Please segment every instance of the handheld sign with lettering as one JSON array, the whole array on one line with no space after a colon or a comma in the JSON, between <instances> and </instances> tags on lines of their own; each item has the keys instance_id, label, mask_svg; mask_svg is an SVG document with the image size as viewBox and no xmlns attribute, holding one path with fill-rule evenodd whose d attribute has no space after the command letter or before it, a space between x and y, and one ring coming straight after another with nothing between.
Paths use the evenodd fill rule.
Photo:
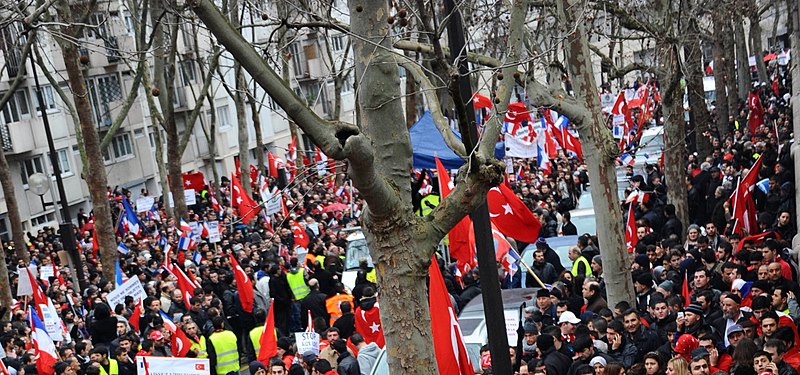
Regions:
<instances>
[{"instance_id":1,"label":"handheld sign with lettering","mask_svg":"<svg viewBox=\"0 0 800 375\"><path fill-rule=\"evenodd\" d=\"M206 375L210 373L210 359L165 357L145 356L136 356L137 375Z\"/></svg>"},{"instance_id":2,"label":"handheld sign with lettering","mask_svg":"<svg viewBox=\"0 0 800 375\"><path fill-rule=\"evenodd\" d=\"M300 353L304 353L308 351L314 352L314 354L319 355L320 351L320 337L318 333L314 332L297 332L295 333L297 352Z\"/></svg>"},{"instance_id":3,"label":"handheld sign with lettering","mask_svg":"<svg viewBox=\"0 0 800 375\"><path fill-rule=\"evenodd\" d=\"M217 221L211 221L206 223L206 225L208 232L209 242L212 243L216 243L221 241L221 237L220 233L219 222Z\"/></svg>"},{"instance_id":4,"label":"handheld sign with lettering","mask_svg":"<svg viewBox=\"0 0 800 375\"><path fill-rule=\"evenodd\" d=\"M155 201L154 202L154 197L150 196L148 197L140 197L140 198L136 200L136 212L139 213L145 212L149 210L154 205Z\"/></svg>"},{"instance_id":5,"label":"handheld sign with lettering","mask_svg":"<svg viewBox=\"0 0 800 375\"><path fill-rule=\"evenodd\" d=\"M124 304L125 297L132 296L134 301L147 299L147 295L138 277L132 277L108 294L107 299L108 303L112 310L119 304Z\"/></svg>"}]
</instances>

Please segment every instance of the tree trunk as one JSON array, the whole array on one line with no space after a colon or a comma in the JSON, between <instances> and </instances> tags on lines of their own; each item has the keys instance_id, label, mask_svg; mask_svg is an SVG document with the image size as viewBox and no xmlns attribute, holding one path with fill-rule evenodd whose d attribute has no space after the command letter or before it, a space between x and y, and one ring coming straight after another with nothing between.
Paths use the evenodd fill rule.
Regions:
<instances>
[{"instance_id":1,"label":"tree trunk","mask_svg":"<svg viewBox=\"0 0 800 375\"><path fill-rule=\"evenodd\" d=\"M88 166L85 180L88 185L93 206L95 229L100 248L100 261L103 266L103 278L108 281L115 280L115 270L114 265L117 259L116 242L112 217L107 195L107 178L102 153L99 147L100 143L99 136L93 120L93 115L84 76L79 63L80 55L76 45L70 40L64 40L58 39L61 49L76 111L80 121L80 126L87 158ZM58 11L62 19L69 20L68 11L64 11L64 6L59 6ZM64 30L65 35L74 35L70 30Z\"/></svg>"},{"instance_id":2,"label":"tree trunk","mask_svg":"<svg viewBox=\"0 0 800 375\"><path fill-rule=\"evenodd\" d=\"M800 142L794 141L791 147L791 152L794 161L795 195L795 224L798 229L798 234L792 239L792 247L795 258L800 252L800 187L800 147ZM791 60L792 68L792 96L791 100L793 119L793 131L795 135L800 134L800 94L800 59L796 57ZM791 46L800 46L800 6L795 1L793 7L789 8L789 15L790 25L795 26L791 29Z\"/></svg>"},{"instance_id":3,"label":"tree trunk","mask_svg":"<svg viewBox=\"0 0 800 375\"><path fill-rule=\"evenodd\" d=\"M5 244L3 242L0 238L0 304L5 307L13 306L13 300L11 288L9 280L8 266L6 260ZM9 321L11 309L9 307L4 315L0 315L0 320Z\"/></svg>"},{"instance_id":4,"label":"tree trunk","mask_svg":"<svg viewBox=\"0 0 800 375\"><path fill-rule=\"evenodd\" d=\"M258 106L254 97L251 98L250 107L253 120L253 125L255 132L256 141L257 147L256 146L257 151L256 153L258 170L263 174L264 168L264 157L265 151L260 120L260 114L257 108Z\"/></svg>"},{"instance_id":5,"label":"tree trunk","mask_svg":"<svg viewBox=\"0 0 800 375\"><path fill-rule=\"evenodd\" d=\"M15 191L8 163L4 152L0 146L0 184L2 187L7 208L8 220L11 226L12 235L15 252L17 259L23 259L26 265L30 261L25 238L25 234L22 223Z\"/></svg>"},{"instance_id":6,"label":"tree trunk","mask_svg":"<svg viewBox=\"0 0 800 375\"><path fill-rule=\"evenodd\" d=\"M729 112L735 119L739 120L739 104L740 96L738 95L735 53L735 47L733 33L733 28L730 21L727 19L723 27L724 54L724 58L727 63L725 66L726 70L726 77L727 93Z\"/></svg>"},{"instance_id":7,"label":"tree trunk","mask_svg":"<svg viewBox=\"0 0 800 375\"><path fill-rule=\"evenodd\" d=\"M389 367L393 372L403 374L437 374L436 363L433 353L429 312L426 299L426 270L429 260L419 256L419 251L427 251L435 247L435 242L418 240L424 234L413 231L412 222L410 185L408 181L412 153L401 101L398 71L393 64L385 69L375 68L395 60L391 53L391 40L385 37L389 31L387 19L390 10L387 2L362 2L353 0L348 2L351 16L351 31L360 38L354 38L353 45L357 86L370 88L361 91L358 100L362 110L357 122L372 142L375 152L375 169L398 193L397 207L388 214L375 214L387 211L382 208L368 206L364 222L373 258L376 262L379 284L381 288L381 320L392 324L384 326ZM361 12L356 11L356 6L363 8ZM350 174L358 172L353 167ZM376 49L376 44L385 47Z\"/></svg>"},{"instance_id":8,"label":"tree trunk","mask_svg":"<svg viewBox=\"0 0 800 375\"><path fill-rule=\"evenodd\" d=\"M722 139L727 135L729 116L731 116L727 102L726 78L727 72L725 55L724 51L723 22L720 12L718 11L714 13L713 26L713 69L715 85L715 107L717 115L716 122L717 132Z\"/></svg>"},{"instance_id":9,"label":"tree trunk","mask_svg":"<svg viewBox=\"0 0 800 375\"><path fill-rule=\"evenodd\" d=\"M591 194L595 205L598 238L604 266L609 306L613 306L620 301L632 301L636 298L630 274L630 263L625 244L623 219L617 194L616 165L614 160L619 151L610 131L606 126L597 91L586 32L583 22L576 22L576 31L568 34L565 49L567 66L571 74L574 91L579 103L588 111L586 118L577 119L576 125L582 140L584 155L592 180ZM563 19L569 19L565 13L576 5L572 0L559 0L557 4Z\"/></svg>"},{"instance_id":10,"label":"tree trunk","mask_svg":"<svg viewBox=\"0 0 800 375\"><path fill-rule=\"evenodd\" d=\"M696 151L700 160L703 160L712 153L712 147L709 136L710 134L710 117L705 99L703 80L702 52L699 38L697 33L692 32L689 39L684 47L687 75L687 87L690 110L690 117L695 131ZM693 31L698 30L696 20L691 20L691 27Z\"/></svg>"},{"instance_id":11,"label":"tree trunk","mask_svg":"<svg viewBox=\"0 0 800 375\"><path fill-rule=\"evenodd\" d=\"M164 15L163 3L158 0L151 0L151 18L154 25L153 36L154 60L154 70L155 74L153 81L161 93L158 98L160 103L164 129L166 134L168 184L169 190L172 194L172 205L174 217L178 219L182 218L186 219L187 210L182 179L182 159L181 140L177 127L174 108L175 82L176 78L175 69L175 64L177 36L177 19L169 11ZM169 197L165 196L165 203L169 205Z\"/></svg>"},{"instance_id":12,"label":"tree trunk","mask_svg":"<svg viewBox=\"0 0 800 375\"><path fill-rule=\"evenodd\" d=\"M759 80L760 82L769 84L769 80L764 62L764 52L762 44L762 29L760 25L760 18L757 8L749 17L750 23L750 29L751 49L755 57Z\"/></svg>"},{"instance_id":13,"label":"tree trunk","mask_svg":"<svg viewBox=\"0 0 800 375\"><path fill-rule=\"evenodd\" d=\"M747 45L747 39L744 32L743 21L744 21L742 16L738 16L733 21L734 27L736 52L738 93L739 98L745 98L748 96L752 81L751 78L749 62L749 55Z\"/></svg>"},{"instance_id":14,"label":"tree trunk","mask_svg":"<svg viewBox=\"0 0 800 375\"><path fill-rule=\"evenodd\" d=\"M209 104L210 120L209 128L207 134L207 139L209 146L209 163L212 173L212 179L210 182L210 188L215 194L220 195L219 186L220 176L216 164L217 151L216 153L217 129L216 109L214 101L213 95L209 95L207 98Z\"/></svg>"},{"instance_id":15,"label":"tree trunk","mask_svg":"<svg viewBox=\"0 0 800 375\"><path fill-rule=\"evenodd\" d=\"M675 206L676 215L684 226L688 226L689 221L687 197L685 163L686 159L685 137L686 129L684 119L682 95L683 91L679 84L671 93L666 91L662 98L662 109L665 120L664 131L664 139L665 145L664 156L665 180L667 187L667 201ZM672 66L677 67L677 59L672 59Z\"/></svg>"},{"instance_id":16,"label":"tree trunk","mask_svg":"<svg viewBox=\"0 0 800 375\"><path fill-rule=\"evenodd\" d=\"M250 165L249 152L249 135L247 127L247 121L244 101L240 91L246 89L243 73L240 63L234 62L235 82L235 88L234 100L237 119L239 158L240 166L239 172L241 175L241 183L247 195L250 196L252 191L249 170Z\"/></svg>"}]
</instances>

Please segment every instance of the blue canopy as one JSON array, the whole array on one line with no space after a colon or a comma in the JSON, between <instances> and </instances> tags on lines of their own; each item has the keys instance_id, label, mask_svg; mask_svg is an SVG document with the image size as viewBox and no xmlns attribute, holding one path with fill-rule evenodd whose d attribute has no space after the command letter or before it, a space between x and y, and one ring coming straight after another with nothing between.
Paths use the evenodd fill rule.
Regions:
<instances>
[{"instance_id":1,"label":"blue canopy","mask_svg":"<svg viewBox=\"0 0 800 375\"><path fill-rule=\"evenodd\" d=\"M447 146L442 135L436 127L429 111L426 111L420 119L409 129L413 150L413 167L417 169L432 169L436 168L435 161L435 156L438 156L443 165L447 169L458 169L465 161ZM502 142L497 142L495 149L495 155L498 159L502 159L504 155L504 146ZM458 133L451 131L458 140L462 139Z\"/></svg>"}]
</instances>

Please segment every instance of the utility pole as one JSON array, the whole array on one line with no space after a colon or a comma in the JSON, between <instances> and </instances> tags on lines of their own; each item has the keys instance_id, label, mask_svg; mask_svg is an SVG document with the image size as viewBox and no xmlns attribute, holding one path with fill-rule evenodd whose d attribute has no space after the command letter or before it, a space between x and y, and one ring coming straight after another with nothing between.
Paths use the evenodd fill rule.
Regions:
<instances>
[{"instance_id":1,"label":"utility pole","mask_svg":"<svg viewBox=\"0 0 800 375\"><path fill-rule=\"evenodd\" d=\"M480 205L470 215L473 223L480 278L485 319L493 373L500 374L513 374L509 350L508 338L506 332L502 298L498 276L495 252L489 219L489 211L485 195ZM468 173L477 173L478 162L475 150L478 139L466 51L463 22L460 12L456 8L454 0L444 0L449 23L447 27L452 64L457 67L458 73L450 89L457 115L459 128L466 151L471 159L467 162L474 168Z\"/></svg>"}]
</instances>

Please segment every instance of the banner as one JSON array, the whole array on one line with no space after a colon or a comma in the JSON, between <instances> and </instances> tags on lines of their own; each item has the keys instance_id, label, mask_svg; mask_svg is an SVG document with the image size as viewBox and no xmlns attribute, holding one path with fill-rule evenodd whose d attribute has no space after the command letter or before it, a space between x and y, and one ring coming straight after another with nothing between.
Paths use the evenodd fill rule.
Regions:
<instances>
[{"instance_id":1,"label":"banner","mask_svg":"<svg viewBox=\"0 0 800 375\"><path fill-rule=\"evenodd\" d=\"M45 326L47 332L50 337L54 342L62 341L65 339L62 335L62 322L55 308L52 304L48 299L49 305L40 304L39 307L42 313L42 321Z\"/></svg>"},{"instance_id":2,"label":"banner","mask_svg":"<svg viewBox=\"0 0 800 375\"><path fill-rule=\"evenodd\" d=\"M136 361L137 375L205 375L210 373L210 364L209 359L187 358L164 357L144 356L137 356Z\"/></svg>"},{"instance_id":3,"label":"banner","mask_svg":"<svg viewBox=\"0 0 800 375\"><path fill-rule=\"evenodd\" d=\"M516 345L518 338L517 330L518 331L520 321L519 314L516 310L504 310L504 314L506 331L508 339L509 345Z\"/></svg>"},{"instance_id":4,"label":"banner","mask_svg":"<svg viewBox=\"0 0 800 375\"><path fill-rule=\"evenodd\" d=\"M154 205L155 201L154 197L150 196L146 197L140 197L140 198L136 200L136 212L139 213L145 212L149 211L152 206Z\"/></svg>"},{"instance_id":5,"label":"banner","mask_svg":"<svg viewBox=\"0 0 800 375\"><path fill-rule=\"evenodd\" d=\"M308 351L312 351L315 355L319 355L320 351L320 337L318 333L314 332L297 332L295 333L297 352L300 353L304 353Z\"/></svg>"},{"instance_id":6,"label":"banner","mask_svg":"<svg viewBox=\"0 0 800 375\"><path fill-rule=\"evenodd\" d=\"M144 290L138 277L132 277L108 294L106 298L112 310L114 310L117 305L124 304L125 297L132 296L134 301L143 300L148 296Z\"/></svg>"},{"instance_id":7,"label":"banner","mask_svg":"<svg viewBox=\"0 0 800 375\"><path fill-rule=\"evenodd\" d=\"M46 265L48 266L41 266L40 271L39 279L45 281L49 281L49 277L54 277L55 275L55 271L54 266L50 265Z\"/></svg>"},{"instance_id":8,"label":"banner","mask_svg":"<svg viewBox=\"0 0 800 375\"><path fill-rule=\"evenodd\" d=\"M206 225L208 232L209 243L216 243L221 241L221 238L219 225L219 221L211 221L206 223Z\"/></svg>"}]
</instances>

